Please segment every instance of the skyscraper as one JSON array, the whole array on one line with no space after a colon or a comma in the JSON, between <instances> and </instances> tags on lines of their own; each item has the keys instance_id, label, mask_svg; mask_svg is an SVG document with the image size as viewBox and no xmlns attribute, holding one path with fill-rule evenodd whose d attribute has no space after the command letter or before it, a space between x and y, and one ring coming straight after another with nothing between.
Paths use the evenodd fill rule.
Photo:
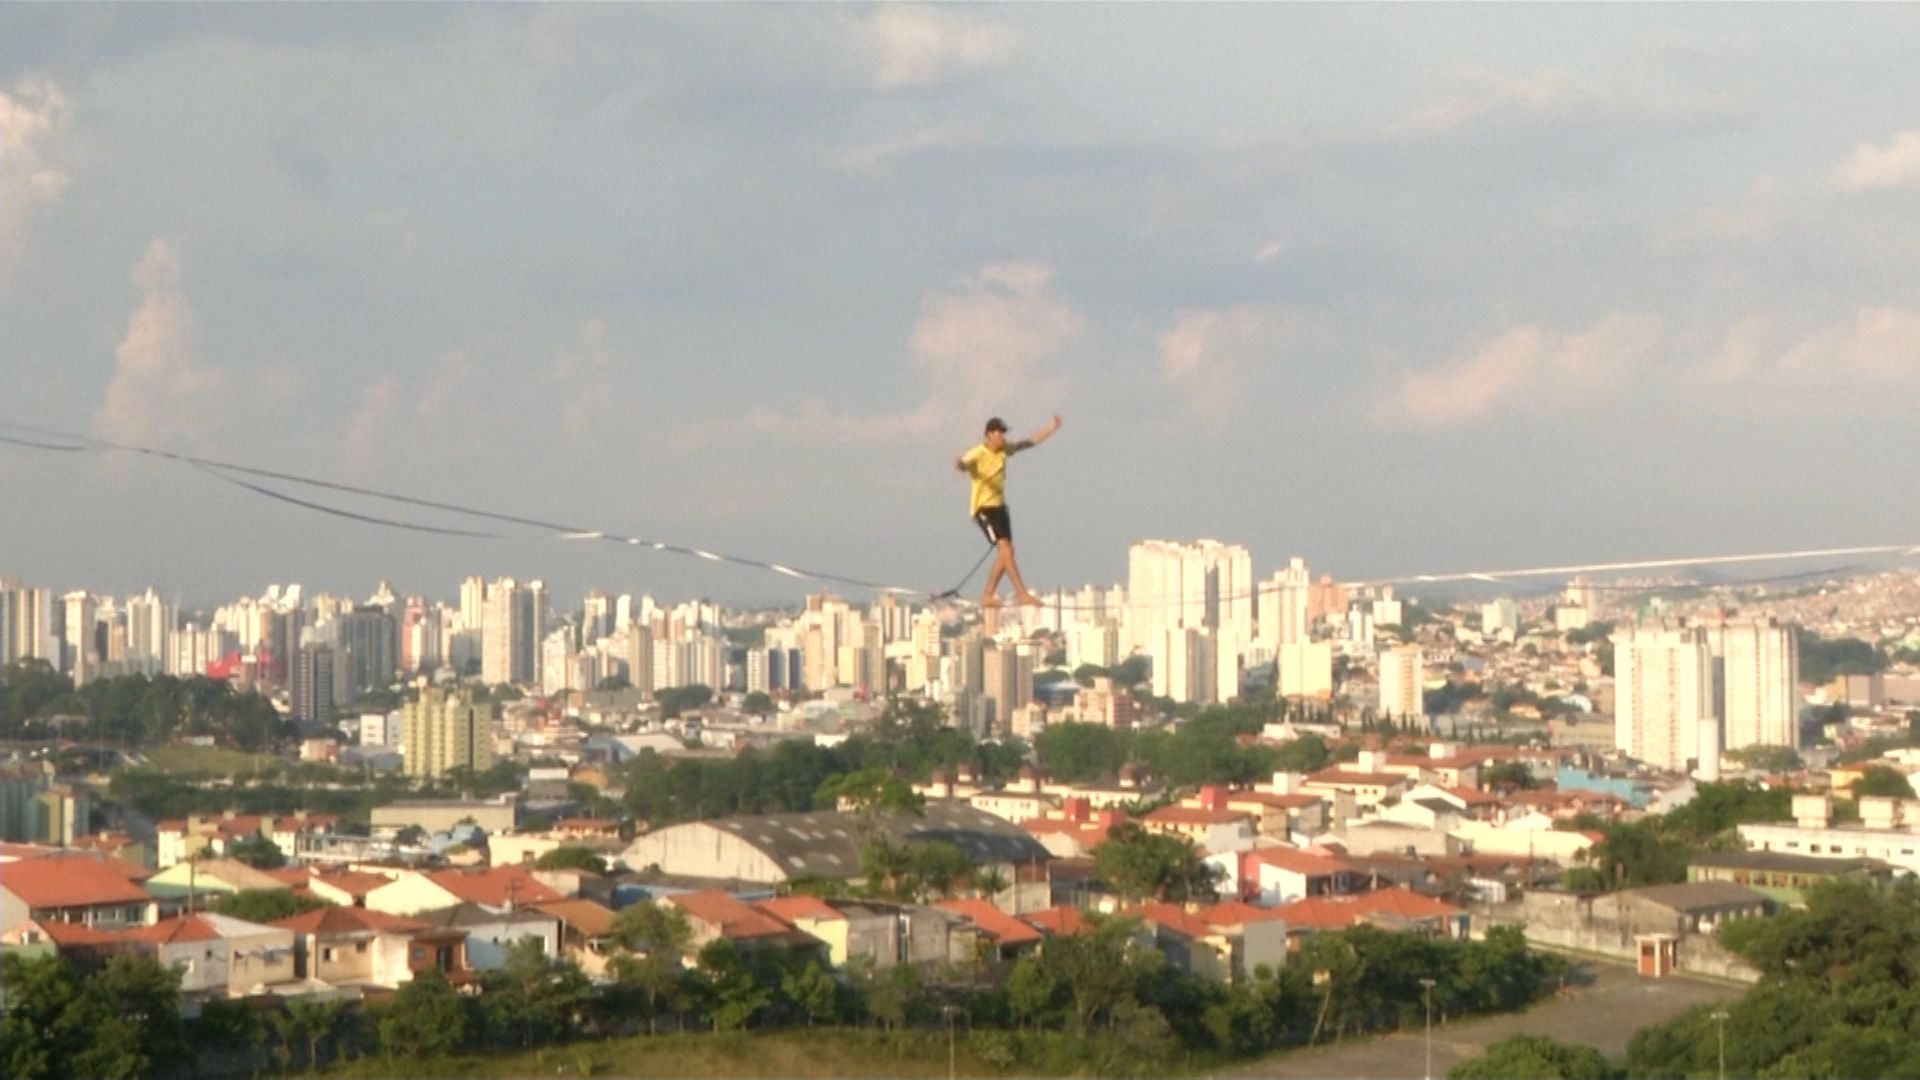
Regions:
<instances>
[{"instance_id":1,"label":"skyscraper","mask_svg":"<svg viewBox=\"0 0 1920 1080\"><path fill-rule=\"evenodd\" d=\"M75 686L83 685L98 676L100 659L97 644L98 605L93 595L83 590L66 594L62 599L64 614L62 637L63 669L69 673Z\"/></svg>"},{"instance_id":2,"label":"skyscraper","mask_svg":"<svg viewBox=\"0 0 1920 1080\"><path fill-rule=\"evenodd\" d=\"M1740 621L1708 630L1710 644L1717 644L1722 666L1724 749L1735 750L1754 745L1784 746L1799 750L1798 646L1793 629L1766 618Z\"/></svg>"},{"instance_id":3,"label":"skyscraper","mask_svg":"<svg viewBox=\"0 0 1920 1080\"><path fill-rule=\"evenodd\" d=\"M1257 615L1259 639L1270 646L1309 640L1311 621L1309 616L1312 590L1311 576L1303 558L1293 557L1286 568L1275 572L1259 589Z\"/></svg>"},{"instance_id":4,"label":"skyscraper","mask_svg":"<svg viewBox=\"0 0 1920 1080\"><path fill-rule=\"evenodd\" d=\"M656 690L654 679L654 646L652 630L646 625L637 621L627 624L627 651L628 679L632 688L640 693L642 700L651 700Z\"/></svg>"},{"instance_id":5,"label":"skyscraper","mask_svg":"<svg viewBox=\"0 0 1920 1080\"><path fill-rule=\"evenodd\" d=\"M1424 719L1424 694L1423 655L1419 645L1407 644L1381 650L1378 659L1379 691L1379 711L1381 716L1395 720Z\"/></svg>"},{"instance_id":6,"label":"skyscraper","mask_svg":"<svg viewBox=\"0 0 1920 1080\"><path fill-rule=\"evenodd\" d=\"M124 669L129 673L159 674L164 672L171 650L174 616L172 609L152 587L126 601L127 648Z\"/></svg>"},{"instance_id":7,"label":"skyscraper","mask_svg":"<svg viewBox=\"0 0 1920 1080\"><path fill-rule=\"evenodd\" d=\"M364 605L336 619L335 641L344 656L347 669L344 681L352 698L358 698L370 691L384 689L391 685L398 669L398 635L395 620L383 607ZM336 662L343 658L336 655Z\"/></svg>"},{"instance_id":8,"label":"skyscraper","mask_svg":"<svg viewBox=\"0 0 1920 1080\"><path fill-rule=\"evenodd\" d=\"M417 700L407 703L403 711L403 747L406 774L414 777L437 778L461 766L481 773L492 766L491 706L475 704L470 695L429 688L422 691Z\"/></svg>"},{"instance_id":9,"label":"skyscraper","mask_svg":"<svg viewBox=\"0 0 1920 1080\"><path fill-rule=\"evenodd\" d=\"M1129 549L1128 613L1130 643L1135 650L1164 647L1163 631L1171 627L1224 631L1231 641L1250 642L1254 634L1255 586L1252 580L1250 552L1244 547L1206 539L1188 543L1152 540L1135 543Z\"/></svg>"},{"instance_id":10,"label":"skyscraper","mask_svg":"<svg viewBox=\"0 0 1920 1080\"><path fill-rule=\"evenodd\" d=\"M331 646L311 644L301 647L291 667L291 701L293 717L298 721L319 723L331 720L335 710L335 652Z\"/></svg>"},{"instance_id":11,"label":"skyscraper","mask_svg":"<svg viewBox=\"0 0 1920 1080\"><path fill-rule=\"evenodd\" d=\"M1683 770L1697 756L1701 724L1713 721L1713 659L1703 630L1630 626L1614 632L1616 748L1633 758L1661 768Z\"/></svg>"},{"instance_id":12,"label":"skyscraper","mask_svg":"<svg viewBox=\"0 0 1920 1080\"><path fill-rule=\"evenodd\" d=\"M484 606L482 651L482 677L490 686L504 683L527 686L538 685L540 677L541 648L546 620L546 593L542 582L535 580L523 586L511 578L502 577L487 588Z\"/></svg>"}]
</instances>

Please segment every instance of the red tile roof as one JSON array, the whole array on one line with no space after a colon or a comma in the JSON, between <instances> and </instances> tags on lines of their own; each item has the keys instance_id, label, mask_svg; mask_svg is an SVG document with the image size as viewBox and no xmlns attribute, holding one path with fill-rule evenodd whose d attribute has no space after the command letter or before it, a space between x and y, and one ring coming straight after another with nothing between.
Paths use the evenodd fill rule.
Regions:
<instances>
[{"instance_id":1,"label":"red tile roof","mask_svg":"<svg viewBox=\"0 0 1920 1080\"><path fill-rule=\"evenodd\" d=\"M1307 898L1274 908L1291 928L1314 929L1342 928L1354 925L1362 916L1372 914L1389 914L1408 919L1449 918L1465 914L1461 909L1402 888L1390 888L1349 896Z\"/></svg>"},{"instance_id":2,"label":"red tile roof","mask_svg":"<svg viewBox=\"0 0 1920 1080\"><path fill-rule=\"evenodd\" d=\"M127 939L151 942L157 944L217 940L222 936L214 926L199 915L184 915L127 931L123 936Z\"/></svg>"},{"instance_id":3,"label":"red tile roof","mask_svg":"<svg viewBox=\"0 0 1920 1080\"><path fill-rule=\"evenodd\" d=\"M1033 926L1000 910L988 900L978 898L940 901L934 907L965 917L996 940L1001 945L1016 945L1042 941L1044 935Z\"/></svg>"},{"instance_id":4,"label":"red tile roof","mask_svg":"<svg viewBox=\"0 0 1920 1080\"><path fill-rule=\"evenodd\" d=\"M681 908L691 917L713 928L720 936L734 940L776 936L790 932L790 927L771 915L725 892L710 890L666 897L665 901Z\"/></svg>"},{"instance_id":5,"label":"red tile roof","mask_svg":"<svg viewBox=\"0 0 1920 1080\"><path fill-rule=\"evenodd\" d=\"M557 917L569 926L590 937L604 937L611 934L616 916L612 910L594 901L586 899L575 899L543 903L534 906L541 912Z\"/></svg>"},{"instance_id":6,"label":"red tile roof","mask_svg":"<svg viewBox=\"0 0 1920 1080\"><path fill-rule=\"evenodd\" d=\"M800 919L820 921L825 920L845 920L845 915L821 898L807 895L790 895L756 902L753 906L789 925Z\"/></svg>"},{"instance_id":7,"label":"red tile roof","mask_svg":"<svg viewBox=\"0 0 1920 1080\"><path fill-rule=\"evenodd\" d=\"M1168 805L1155 810L1145 816L1144 821L1151 824L1192 825L1216 825L1248 820L1250 813L1244 810L1218 810L1176 805Z\"/></svg>"},{"instance_id":8,"label":"red tile roof","mask_svg":"<svg viewBox=\"0 0 1920 1080\"><path fill-rule=\"evenodd\" d=\"M520 866L506 866L472 871L452 869L434 871L425 876L463 901L476 903L491 907L504 907L510 903L524 905L557 901L565 898L561 893L533 877L530 871Z\"/></svg>"},{"instance_id":9,"label":"red tile roof","mask_svg":"<svg viewBox=\"0 0 1920 1080\"><path fill-rule=\"evenodd\" d=\"M1305 783L1329 785L1382 786L1404 785L1410 781L1404 774L1363 772L1355 770L1330 769L1307 775Z\"/></svg>"},{"instance_id":10,"label":"red tile roof","mask_svg":"<svg viewBox=\"0 0 1920 1080\"><path fill-rule=\"evenodd\" d=\"M33 909L60 908L149 902L153 897L104 859L86 855L33 857L9 863L0 872L0 889L8 890Z\"/></svg>"},{"instance_id":11,"label":"red tile roof","mask_svg":"<svg viewBox=\"0 0 1920 1080\"><path fill-rule=\"evenodd\" d=\"M1218 933L1217 928L1194 913L1187 912L1182 905L1168 902L1150 902L1125 910L1123 914L1141 918L1144 922L1171 929L1193 938L1203 938Z\"/></svg>"},{"instance_id":12,"label":"red tile roof","mask_svg":"<svg viewBox=\"0 0 1920 1080\"><path fill-rule=\"evenodd\" d=\"M314 875L310 884L319 884L357 898L363 897L373 890L389 883L392 879L379 874L354 871L335 871Z\"/></svg>"},{"instance_id":13,"label":"red tile roof","mask_svg":"<svg viewBox=\"0 0 1920 1080\"><path fill-rule=\"evenodd\" d=\"M1060 906L1022 914L1019 918L1050 936L1078 934L1088 925L1079 909L1069 906Z\"/></svg>"},{"instance_id":14,"label":"red tile roof","mask_svg":"<svg viewBox=\"0 0 1920 1080\"><path fill-rule=\"evenodd\" d=\"M329 905L274 922L270 925L300 934L330 935L372 931L403 932L427 928L427 923L368 909Z\"/></svg>"},{"instance_id":15,"label":"red tile roof","mask_svg":"<svg viewBox=\"0 0 1920 1080\"><path fill-rule=\"evenodd\" d=\"M1203 908L1197 913L1199 917L1211 925L1222 928L1279 920L1283 918L1275 908L1262 907L1235 900L1228 900Z\"/></svg>"}]
</instances>

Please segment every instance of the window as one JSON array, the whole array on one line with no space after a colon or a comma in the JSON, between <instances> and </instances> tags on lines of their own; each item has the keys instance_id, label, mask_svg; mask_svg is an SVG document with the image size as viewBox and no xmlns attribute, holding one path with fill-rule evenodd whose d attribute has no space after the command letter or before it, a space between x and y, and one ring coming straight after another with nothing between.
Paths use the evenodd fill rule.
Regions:
<instances>
[{"instance_id":1,"label":"window","mask_svg":"<svg viewBox=\"0 0 1920 1080\"><path fill-rule=\"evenodd\" d=\"M368 949L368 944L364 941L355 943L355 952L358 954L365 954Z\"/></svg>"},{"instance_id":2,"label":"window","mask_svg":"<svg viewBox=\"0 0 1920 1080\"><path fill-rule=\"evenodd\" d=\"M332 962L335 958L335 949L332 947L323 947L322 952L322 958L323 962Z\"/></svg>"}]
</instances>

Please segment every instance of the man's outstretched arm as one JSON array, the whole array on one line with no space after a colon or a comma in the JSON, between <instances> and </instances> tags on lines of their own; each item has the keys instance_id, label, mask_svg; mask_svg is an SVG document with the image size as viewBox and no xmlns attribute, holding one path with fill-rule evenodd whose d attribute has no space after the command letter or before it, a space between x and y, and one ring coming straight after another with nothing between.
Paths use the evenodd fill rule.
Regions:
<instances>
[{"instance_id":1,"label":"man's outstretched arm","mask_svg":"<svg viewBox=\"0 0 1920 1080\"><path fill-rule=\"evenodd\" d=\"M1062 424L1062 418L1056 413L1047 426L1026 439L1020 441L1014 445L1014 450L1024 450L1033 448L1043 443L1059 430Z\"/></svg>"}]
</instances>

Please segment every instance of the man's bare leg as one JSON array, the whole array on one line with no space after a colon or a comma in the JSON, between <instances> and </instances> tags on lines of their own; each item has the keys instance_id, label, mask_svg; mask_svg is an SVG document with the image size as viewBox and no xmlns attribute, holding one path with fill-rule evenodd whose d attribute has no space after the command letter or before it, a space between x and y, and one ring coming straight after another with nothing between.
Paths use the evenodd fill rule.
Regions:
<instances>
[{"instance_id":1,"label":"man's bare leg","mask_svg":"<svg viewBox=\"0 0 1920 1080\"><path fill-rule=\"evenodd\" d=\"M1014 587L1017 602L1024 605L1041 606L1042 600L1031 592L1025 584L1018 567L1011 538L1000 541L1002 550L1007 566L1007 575Z\"/></svg>"},{"instance_id":2,"label":"man's bare leg","mask_svg":"<svg viewBox=\"0 0 1920 1080\"><path fill-rule=\"evenodd\" d=\"M1010 557L1010 542L1003 540L996 543L996 558L988 576L981 600L982 607L995 607L1000 603L997 593L1001 581L1006 572Z\"/></svg>"}]
</instances>

